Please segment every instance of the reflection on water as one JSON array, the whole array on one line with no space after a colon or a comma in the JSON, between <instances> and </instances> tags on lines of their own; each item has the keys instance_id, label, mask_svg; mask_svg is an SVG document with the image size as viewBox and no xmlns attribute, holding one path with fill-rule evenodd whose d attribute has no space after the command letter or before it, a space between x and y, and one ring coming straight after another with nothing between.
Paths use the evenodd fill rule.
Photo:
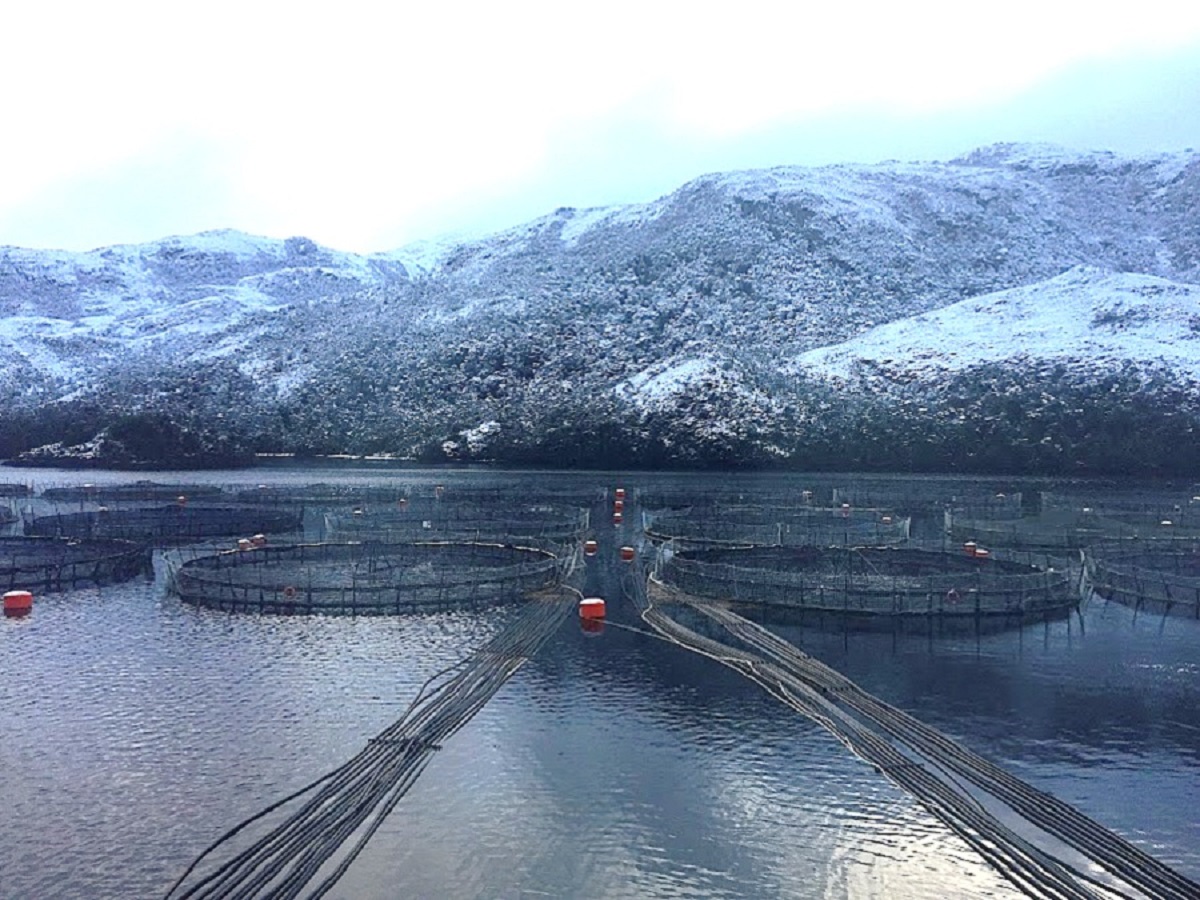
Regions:
<instances>
[{"instance_id":1,"label":"reflection on water","mask_svg":"<svg viewBox=\"0 0 1200 900\"><path fill-rule=\"evenodd\" d=\"M1014 897L1006 883L903 793L854 758L829 736L721 666L649 637L609 627L600 638L585 636L573 620L470 724L449 741L333 893L340 897ZM399 716L423 679L495 634L512 610L402 618L261 618L187 609L148 583L39 596L33 618L0 625L0 897L127 897L160 895L199 850L231 825L356 753L366 739ZM1098 601L1077 618L994 635L939 636L837 633L781 624L776 629L877 694L947 732L1141 844L1193 878L1200 877L1200 663L1200 622L1146 617ZM605 485L605 476L575 475L563 482ZM329 477L309 471L291 476L301 483Z\"/></svg>"}]
</instances>

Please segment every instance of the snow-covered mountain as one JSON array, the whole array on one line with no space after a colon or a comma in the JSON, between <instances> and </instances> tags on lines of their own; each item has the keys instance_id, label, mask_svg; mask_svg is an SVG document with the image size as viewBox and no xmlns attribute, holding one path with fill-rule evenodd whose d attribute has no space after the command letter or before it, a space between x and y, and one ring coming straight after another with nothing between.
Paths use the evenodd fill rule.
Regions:
<instances>
[{"instance_id":1,"label":"snow-covered mountain","mask_svg":"<svg viewBox=\"0 0 1200 900\"><path fill-rule=\"evenodd\" d=\"M1019 456L1028 466L1074 470L1120 466L1091 463L1085 434L1041 444L1048 406L1030 376L1060 399L1098 390L1148 416L1168 402L1167 429L1187 429L1199 362L1193 330L1200 317L1200 153L1139 158L1002 144L947 162L775 169L704 176L649 204L588 210L563 209L508 232L462 242L434 242L367 257L327 250L298 237L280 242L225 231L76 255L0 248L0 347L16 364L0 380L0 398L22 437L8 452L43 438L71 438L129 411L161 414L190 428L231 434L261 450L340 451L567 462L827 464L941 466L993 465L967 446L973 437L1006 446L1026 440L1016 408L1038 420L1037 451ZM1006 397L1004 433L996 433L988 396Z\"/></svg>"},{"instance_id":2,"label":"snow-covered mountain","mask_svg":"<svg viewBox=\"0 0 1200 900\"><path fill-rule=\"evenodd\" d=\"M1111 371L1133 361L1145 368L1200 381L1200 286L1134 273L1118 273L1081 265L1057 277L1031 285L988 294L877 327L846 342L802 353L797 360L796 371L846 382L856 379L936 382L984 364L1005 363L1020 365L1033 360L1059 363L1082 375Z\"/></svg>"}]
</instances>

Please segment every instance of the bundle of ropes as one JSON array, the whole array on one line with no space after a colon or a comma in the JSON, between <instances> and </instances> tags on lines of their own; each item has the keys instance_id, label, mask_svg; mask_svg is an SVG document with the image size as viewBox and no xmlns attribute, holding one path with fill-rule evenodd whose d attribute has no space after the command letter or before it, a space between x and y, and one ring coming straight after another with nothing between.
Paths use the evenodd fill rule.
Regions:
<instances>
[{"instance_id":1,"label":"bundle of ropes","mask_svg":"<svg viewBox=\"0 0 1200 900\"><path fill-rule=\"evenodd\" d=\"M670 597L713 620L750 650L719 642L681 624L648 599L643 582L627 581L644 620L668 641L721 662L764 687L772 696L826 728L845 746L913 796L926 809L970 845L1007 880L1031 897L1064 898L1130 897L1120 886L1101 882L1023 838L985 809L958 781L959 777L1003 802L1030 823L1078 851L1129 888L1147 897L1177 900L1200 897L1199 886L1058 799L1027 784L911 716L862 690L853 682L766 629L726 609L675 593Z\"/></svg>"},{"instance_id":2,"label":"bundle of ropes","mask_svg":"<svg viewBox=\"0 0 1200 900\"><path fill-rule=\"evenodd\" d=\"M351 760L230 830L201 854L166 894L167 900L249 900L256 897L283 900L300 896L308 888L307 898L321 898L338 882L388 815L415 782L443 741L463 727L523 664L530 659L561 624L577 597L565 588L539 595L500 633L470 657L429 679L401 718L369 741L366 747ZM193 879L193 873L209 854L270 813L292 807L307 795L307 799L266 834L204 876ZM337 861L332 860L357 831L359 836ZM317 884L308 887L328 863L328 868Z\"/></svg>"}]
</instances>

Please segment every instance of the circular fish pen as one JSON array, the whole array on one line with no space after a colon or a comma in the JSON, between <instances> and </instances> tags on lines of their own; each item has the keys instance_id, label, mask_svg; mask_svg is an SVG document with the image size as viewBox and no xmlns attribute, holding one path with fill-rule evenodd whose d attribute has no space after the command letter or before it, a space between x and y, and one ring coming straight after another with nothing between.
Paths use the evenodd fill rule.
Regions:
<instances>
[{"instance_id":1,"label":"circular fish pen","mask_svg":"<svg viewBox=\"0 0 1200 900\"><path fill-rule=\"evenodd\" d=\"M900 544L908 539L911 519L880 510L820 507L777 507L712 505L679 510L654 511L643 513L643 528L647 537L656 542L673 542L679 545L696 547L803 546L811 545L878 546Z\"/></svg>"},{"instance_id":2,"label":"circular fish pen","mask_svg":"<svg viewBox=\"0 0 1200 900\"><path fill-rule=\"evenodd\" d=\"M81 587L117 583L129 580L146 570L148 562L147 550L135 543L119 540L84 540L49 537L0 537L0 587L5 591L16 589L38 590L47 592L60 591Z\"/></svg>"},{"instance_id":3,"label":"circular fish pen","mask_svg":"<svg viewBox=\"0 0 1200 900\"><path fill-rule=\"evenodd\" d=\"M339 538L401 542L427 540L484 540L523 541L548 544L564 544L580 540L589 528L590 517L587 509L546 504L480 505L472 503L423 503L402 507L364 507L345 513L327 513L325 519L326 534Z\"/></svg>"},{"instance_id":4,"label":"circular fish pen","mask_svg":"<svg viewBox=\"0 0 1200 900\"><path fill-rule=\"evenodd\" d=\"M939 513L948 507L970 511L976 515L991 517L1017 517L1022 513L1023 494L1000 485L991 488L966 482L904 479L871 479L836 488L833 492L833 506L849 503L853 507L889 508L904 513Z\"/></svg>"},{"instance_id":5,"label":"circular fish pen","mask_svg":"<svg viewBox=\"0 0 1200 900\"><path fill-rule=\"evenodd\" d=\"M214 499L220 497L224 491L219 486L204 484L167 484L148 481L139 481L130 483L102 484L88 484L46 488L42 494L43 499L53 502L108 503L142 503L169 500L174 501L181 497L190 500Z\"/></svg>"},{"instance_id":6,"label":"circular fish pen","mask_svg":"<svg viewBox=\"0 0 1200 900\"><path fill-rule=\"evenodd\" d=\"M294 532L302 528L300 511L276 508L269 509L243 506L200 505L190 504L95 510L35 517L27 525L28 533L39 536L61 536L81 538L115 538L157 545L186 543L217 537L234 537L245 534Z\"/></svg>"},{"instance_id":7,"label":"circular fish pen","mask_svg":"<svg viewBox=\"0 0 1200 900\"><path fill-rule=\"evenodd\" d=\"M811 507L828 507L832 501L833 489L827 486L813 485L806 487L781 486L777 484L749 484L738 488L730 487L724 490L699 492L693 489L662 487L639 488L635 492L636 503L644 509L664 511L680 511L705 508L760 506L774 506L784 508Z\"/></svg>"},{"instance_id":8,"label":"circular fish pen","mask_svg":"<svg viewBox=\"0 0 1200 900\"><path fill-rule=\"evenodd\" d=\"M785 609L872 618L962 617L1023 619L1071 609L1079 600L1070 572L1031 560L980 558L937 550L902 547L774 547L696 549L661 553L653 575L658 582L692 596Z\"/></svg>"},{"instance_id":9,"label":"circular fish pen","mask_svg":"<svg viewBox=\"0 0 1200 900\"><path fill-rule=\"evenodd\" d=\"M987 546L1033 551L1056 552L1078 551L1098 543L1117 541L1194 537L1200 538L1200 527L1167 519L1148 519L1132 522L1108 515L1103 515L1089 507L1082 509L1052 509L1035 516L1016 518L985 518L965 517L947 510L945 521L946 534L953 540L961 542L974 541Z\"/></svg>"},{"instance_id":10,"label":"circular fish pen","mask_svg":"<svg viewBox=\"0 0 1200 900\"><path fill-rule=\"evenodd\" d=\"M1153 541L1096 546L1084 552L1084 565L1087 585L1100 597L1140 609L1200 619L1200 541L1171 542Z\"/></svg>"},{"instance_id":11,"label":"circular fish pen","mask_svg":"<svg viewBox=\"0 0 1200 900\"><path fill-rule=\"evenodd\" d=\"M229 551L184 562L170 576L171 587L185 603L234 612L301 614L391 615L453 609L476 609L517 601L536 591L559 584L564 563L559 557L542 549L498 543L437 541L404 543L328 543L262 547L246 551Z\"/></svg>"},{"instance_id":12,"label":"circular fish pen","mask_svg":"<svg viewBox=\"0 0 1200 900\"><path fill-rule=\"evenodd\" d=\"M371 504L391 504L408 503L411 489L404 485L388 487L360 485L342 485L323 483L305 485L263 484L234 492L233 497L237 502L263 506L288 505L316 507L344 507Z\"/></svg>"}]
</instances>

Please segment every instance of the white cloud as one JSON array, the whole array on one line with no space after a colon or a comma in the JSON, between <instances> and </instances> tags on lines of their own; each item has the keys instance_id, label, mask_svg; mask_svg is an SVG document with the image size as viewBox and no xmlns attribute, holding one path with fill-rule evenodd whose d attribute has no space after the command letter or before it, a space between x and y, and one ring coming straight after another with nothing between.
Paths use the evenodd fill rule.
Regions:
<instances>
[{"instance_id":1,"label":"white cloud","mask_svg":"<svg viewBox=\"0 0 1200 900\"><path fill-rule=\"evenodd\" d=\"M231 225L277 234L302 232L342 247L364 248L416 221L537 177L566 133L648 109L661 132L682 140L726 140L815 114L925 114L1007 99L1066 66L1115 54L1164 52L1200 40L1200 6L1147 0L1133 12L1107 16L1093 4L1015 1L996 9L938 2L828 5L745 2L707 14L695 5L615 1L592 5L533 2L393 5L347 2L333 6L218 0L199 6L114 0L108 3L11 4L0 16L0 66L10 138L0 142L0 219L8 213L10 235L20 233L12 211L70 180L97 176L187 135L214 147L228 163Z\"/></svg>"}]
</instances>

